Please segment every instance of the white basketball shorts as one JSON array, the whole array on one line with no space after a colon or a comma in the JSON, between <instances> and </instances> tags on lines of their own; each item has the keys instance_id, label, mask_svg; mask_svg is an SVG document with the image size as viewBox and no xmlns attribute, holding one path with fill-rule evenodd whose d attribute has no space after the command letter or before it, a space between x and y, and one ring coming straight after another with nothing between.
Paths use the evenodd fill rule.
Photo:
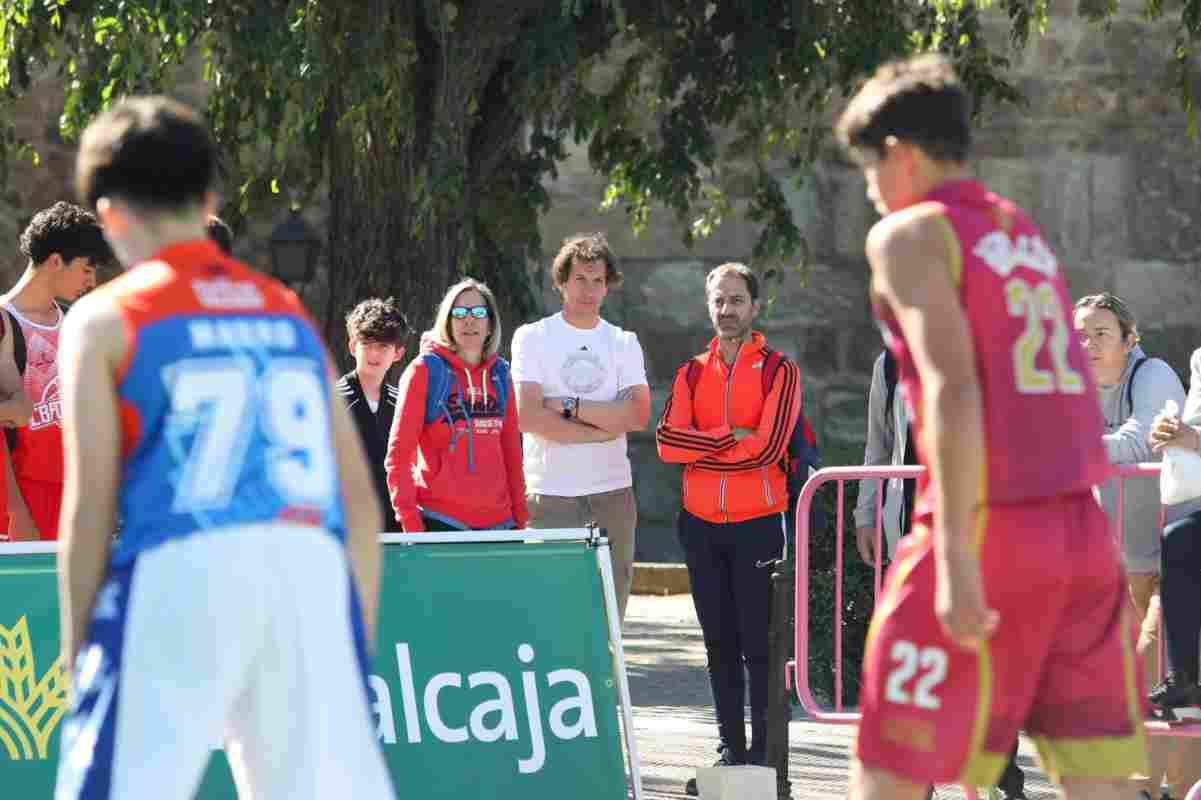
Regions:
<instances>
[{"instance_id":1,"label":"white basketball shorts","mask_svg":"<svg viewBox=\"0 0 1201 800\"><path fill-rule=\"evenodd\" d=\"M366 654L360 614L344 546L324 529L291 525L267 524L213 529L168 542L138 556L131 566L113 569L99 591L88 633L75 666L73 708L64 726L55 800L187 799L193 797L215 743L224 740L240 797L297 800L339 798L370 800L394 797L368 706Z\"/></svg>"}]
</instances>

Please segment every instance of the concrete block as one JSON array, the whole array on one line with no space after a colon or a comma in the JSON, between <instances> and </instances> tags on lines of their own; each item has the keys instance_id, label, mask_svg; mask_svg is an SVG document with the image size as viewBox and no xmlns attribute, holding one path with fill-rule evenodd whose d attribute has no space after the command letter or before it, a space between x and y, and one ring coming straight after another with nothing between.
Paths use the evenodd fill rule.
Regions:
<instances>
[{"instance_id":1,"label":"concrete block","mask_svg":"<svg viewBox=\"0 0 1201 800\"><path fill-rule=\"evenodd\" d=\"M631 591L632 594L652 595L688 594L690 590L690 583L686 565L674 563L635 562Z\"/></svg>"},{"instance_id":2,"label":"concrete block","mask_svg":"<svg viewBox=\"0 0 1201 800\"><path fill-rule=\"evenodd\" d=\"M697 771L697 787L701 800L775 800L777 793L775 769L767 767L743 765L741 766L702 768Z\"/></svg>"}]
</instances>

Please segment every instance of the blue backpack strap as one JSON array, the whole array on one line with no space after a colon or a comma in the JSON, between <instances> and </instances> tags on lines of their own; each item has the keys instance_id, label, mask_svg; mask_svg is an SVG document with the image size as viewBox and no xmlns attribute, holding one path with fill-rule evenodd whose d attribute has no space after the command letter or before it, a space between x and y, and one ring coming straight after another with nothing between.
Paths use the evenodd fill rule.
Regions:
<instances>
[{"instance_id":1,"label":"blue backpack strap","mask_svg":"<svg viewBox=\"0 0 1201 800\"><path fill-rule=\"evenodd\" d=\"M497 409L502 419L506 413L508 396L512 385L510 364L507 360L498 357L490 370L491 377L496 391Z\"/></svg>"},{"instance_id":2,"label":"blue backpack strap","mask_svg":"<svg viewBox=\"0 0 1201 800\"><path fill-rule=\"evenodd\" d=\"M423 353L421 359L427 370L428 378L426 403L424 420L427 425L443 417L446 412L446 403L450 396L451 378L449 366L444 359L435 353Z\"/></svg>"}]
</instances>

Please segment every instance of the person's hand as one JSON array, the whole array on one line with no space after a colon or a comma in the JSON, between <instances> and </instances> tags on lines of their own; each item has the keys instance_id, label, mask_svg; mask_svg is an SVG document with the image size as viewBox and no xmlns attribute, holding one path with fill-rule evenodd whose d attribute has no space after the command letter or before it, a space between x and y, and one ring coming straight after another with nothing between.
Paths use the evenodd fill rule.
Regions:
<instances>
[{"instance_id":1,"label":"person's hand","mask_svg":"<svg viewBox=\"0 0 1201 800\"><path fill-rule=\"evenodd\" d=\"M755 433L754 429L739 427L735 427L733 430L733 434L736 440L739 441Z\"/></svg>"},{"instance_id":2,"label":"person's hand","mask_svg":"<svg viewBox=\"0 0 1201 800\"><path fill-rule=\"evenodd\" d=\"M965 553L950 553L938 556L936 571L936 584L935 607L936 615L946 635L965 649L975 649L995 633L1000 620L999 612L986 606L978 559L973 555Z\"/></svg>"},{"instance_id":3,"label":"person's hand","mask_svg":"<svg viewBox=\"0 0 1201 800\"><path fill-rule=\"evenodd\" d=\"M866 564L874 566L876 562L874 553L876 537L876 530L875 526L864 526L856 528L856 542L858 551L861 557Z\"/></svg>"},{"instance_id":4,"label":"person's hand","mask_svg":"<svg viewBox=\"0 0 1201 800\"><path fill-rule=\"evenodd\" d=\"M1173 416L1157 415L1154 420L1148 437L1148 441L1154 451L1158 452L1167 447L1180 447L1194 451L1201 450L1201 437L1195 428L1184 423L1181 417Z\"/></svg>"}]
</instances>

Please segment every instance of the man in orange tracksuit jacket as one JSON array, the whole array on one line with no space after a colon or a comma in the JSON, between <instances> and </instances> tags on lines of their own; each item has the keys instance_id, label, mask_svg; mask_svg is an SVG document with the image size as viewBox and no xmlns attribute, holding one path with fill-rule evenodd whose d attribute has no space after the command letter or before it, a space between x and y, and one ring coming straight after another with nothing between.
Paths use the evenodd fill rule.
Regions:
<instances>
[{"instance_id":1,"label":"man in orange tracksuit jacket","mask_svg":"<svg viewBox=\"0 0 1201 800\"><path fill-rule=\"evenodd\" d=\"M704 637L720 738L718 765L765 762L771 570L758 568L756 563L781 558L786 546L785 514L789 500L785 474L780 464L801 410L800 370L792 359L780 359L769 384L762 376L769 352L764 337L750 328L760 308L758 278L743 264L729 263L716 267L706 278L707 307L717 335L706 351L679 368L655 435L660 456L665 462L686 464L678 532L685 554L695 607ZM744 720L744 658L750 678L751 743L748 749ZM695 795L695 782L690 780L686 790Z\"/></svg>"}]
</instances>

